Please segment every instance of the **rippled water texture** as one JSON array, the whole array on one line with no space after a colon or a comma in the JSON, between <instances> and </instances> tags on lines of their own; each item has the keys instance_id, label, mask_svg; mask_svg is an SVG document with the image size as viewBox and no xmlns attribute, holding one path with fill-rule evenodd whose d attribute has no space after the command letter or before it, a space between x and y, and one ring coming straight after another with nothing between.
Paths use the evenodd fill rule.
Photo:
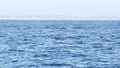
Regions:
<instances>
[{"instance_id":1,"label":"rippled water texture","mask_svg":"<svg viewBox=\"0 0 120 68\"><path fill-rule=\"evenodd\" d=\"M37 21L31 20L21 21L23 20L15 21L5 20L1 20L0 23L0 68L120 68L120 21L46 21Z\"/></svg>"}]
</instances>

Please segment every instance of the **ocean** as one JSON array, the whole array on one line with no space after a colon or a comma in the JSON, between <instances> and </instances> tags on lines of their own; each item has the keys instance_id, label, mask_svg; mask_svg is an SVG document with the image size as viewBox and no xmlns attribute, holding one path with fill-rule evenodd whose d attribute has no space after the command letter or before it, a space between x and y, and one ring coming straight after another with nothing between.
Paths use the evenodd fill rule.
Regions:
<instances>
[{"instance_id":1,"label":"ocean","mask_svg":"<svg viewBox=\"0 0 120 68\"><path fill-rule=\"evenodd\" d=\"M109 20L104 21L96 20L48 20L0 20L0 68L120 68L120 21Z\"/></svg>"}]
</instances>

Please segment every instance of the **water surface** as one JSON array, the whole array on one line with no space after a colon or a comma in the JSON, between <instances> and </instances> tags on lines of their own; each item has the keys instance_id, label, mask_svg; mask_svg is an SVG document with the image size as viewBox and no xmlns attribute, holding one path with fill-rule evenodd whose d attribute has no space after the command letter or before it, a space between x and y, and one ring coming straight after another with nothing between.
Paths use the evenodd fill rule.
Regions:
<instances>
[{"instance_id":1,"label":"water surface","mask_svg":"<svg viewBox=\"0 0 120 68\"><path fill-rule=\"evenodd\" d=\"M26 20L1 20L0 23L0 68L120 68L120 21L69 21L61 21L53 21L48 20L44 21Z\"/></svg>"}]
</instances>

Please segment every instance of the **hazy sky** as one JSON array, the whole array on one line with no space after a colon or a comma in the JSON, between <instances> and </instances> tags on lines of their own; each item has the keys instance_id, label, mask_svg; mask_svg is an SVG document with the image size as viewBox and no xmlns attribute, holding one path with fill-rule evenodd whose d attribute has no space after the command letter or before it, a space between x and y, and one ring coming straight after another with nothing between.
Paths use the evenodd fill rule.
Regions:
<instances>
[{"instance_id":1,"label":"hazy sky","mask_svg":"<svg viewBox=\"0 0 120 68\"><path fill-rule=\"evenodd\" d=\"M120 17L120 0L0 0L0 16L28 16L48 16L46 15L51 16L71 16L88 17L94 16L101 17Z\"/></svg>"}]
</instances>

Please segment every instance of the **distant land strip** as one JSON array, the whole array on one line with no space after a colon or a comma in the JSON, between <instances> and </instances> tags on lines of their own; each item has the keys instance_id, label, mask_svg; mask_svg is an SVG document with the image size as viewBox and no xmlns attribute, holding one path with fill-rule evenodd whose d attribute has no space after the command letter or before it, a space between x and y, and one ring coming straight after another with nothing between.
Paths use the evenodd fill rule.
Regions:
<instances>
[{"instance_id":1,"label":"distant land strip","mask_svg":"<svg viewBox=\"0 0 120 68\"><path fill-rule=\"evenodd\" d=\"M0 20L120 20L120 18L119 17L115 18L110 18L109 17L107 18L102 17L104 18L100 17L101 18L95 17L90 17L92 18L86 17L0 17Z\"/></svg>"}]
</instances>

